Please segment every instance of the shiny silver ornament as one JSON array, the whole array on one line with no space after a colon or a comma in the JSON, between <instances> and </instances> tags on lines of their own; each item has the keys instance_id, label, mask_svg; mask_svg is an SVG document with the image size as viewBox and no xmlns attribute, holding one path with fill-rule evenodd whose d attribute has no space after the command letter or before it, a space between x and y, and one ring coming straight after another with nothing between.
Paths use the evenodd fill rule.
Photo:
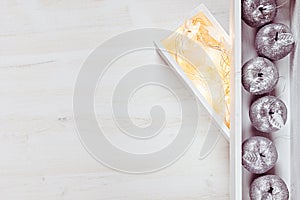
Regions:
<instances>
[{"instance_id":1,"label":"shiny silver ornament","mask_svg":"<svg viewBox=\"0 0 300 200\"><path fill-rule=\"evenodd\" d=\"M242 70L242 83L245 89L249 92L254 95L259 95L271 92L273 90L277 83L279 78L279 73L277 67L269 60L265 58L261 57L257 57L250 60L243 65Z\"/></svg>"},{"instance_id":2,"label":"shiny silver ornament","mask_svg":"<svg viewBox=\"0 0 300 200\"><path fill-rule=\"evenodd\" d=\"M260 56L268 58L273 61L276 61L281 59L288 55L293 49L294 48L295 40L293 35L291 31L286 25L278 23L273 23L267 25L263 27L257 32L255 40L255 47L259 55Z\"/></svg>"},{"instance_id":3,"label":"shiny silver ornament","mask_svg":"<svg viewBox=\"0 0 300 200\"><path fill-rule=\"evenodd\" d=\"M289 198L289 192L286 184L279 176L275 175L266 175L256 179L251 183L250 190L250 199L253 200L288 200Z\"/></svg>"},{"instance_id":4,"label":"shiny silver ornament","mask_svg":"<svg viewBox=\"0 0 300 200\"><path fill-rule=\"evenodd\" d=\"M272 142L272 141L264 137L263 137L255 136L257 137L252 137L243 142L242 149L242 164L246 170L247 169L250 172L256 174L261 174L266 172L273 168L277 160L278 156L278 154L275 146Z\"/></svg>"},{"instance_id":5,"label":"shiny silver ornament","mask_svg":"<svg viewBox=\"0 0 300 200\"><path fill-rule=\"evenodd\" d=\"M245 23L252 27L259 27L271 22L275 17L277 12L277 8L276 1L274 0L242 0L242 18Z\"/></svg>"},{"instance_id":6,"label":"shiny silver ornament","mask_svg":"<svg viewBox=\"0 0 300 200\"><path fill-rule=\"evenodd\" d=\"M273 96L265 96L258 99L254 102L252 104L249 111L249 116L253 126L258 130L262 132L270 133L278 130L282 128L285 124L287 120L287 108L283 101Z\"/></svg>"}]
</instances>

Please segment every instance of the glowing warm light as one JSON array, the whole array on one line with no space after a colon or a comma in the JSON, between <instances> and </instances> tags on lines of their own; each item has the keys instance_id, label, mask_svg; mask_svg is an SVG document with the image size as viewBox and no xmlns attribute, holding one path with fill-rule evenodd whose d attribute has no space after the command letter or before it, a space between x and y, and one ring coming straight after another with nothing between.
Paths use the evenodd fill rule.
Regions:
<instances>
[{"instance_id":1,"label":"glowing warm light","mask_svg":"<svg viewBox=\"0 0 300 200\"><path fill-rule=\"evenodd\" d=\"M184 24L177 29L174 34L163 40L162 43L183 70L187 76L195 85L202 95L213 108L224 120L224 122L229 129L230 125L230 49L229 40L227 35L224 32L220 31L220 27L217 26L204 12L200 12L193 17L185 21Z\"/></svg>"}]
</instances>

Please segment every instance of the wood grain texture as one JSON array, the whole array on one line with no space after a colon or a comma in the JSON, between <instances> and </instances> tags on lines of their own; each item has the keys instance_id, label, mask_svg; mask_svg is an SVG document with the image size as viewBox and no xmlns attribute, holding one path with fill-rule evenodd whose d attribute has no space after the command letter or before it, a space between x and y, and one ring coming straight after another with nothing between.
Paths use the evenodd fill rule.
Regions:
<instances>
[{"instance_id":1,"label":"wood grain texture","mask_svg":"<svg viewBox=\"0 0 300 200\"><path fill-rule=\"evenodd\" d=\"M150 27L173 28L184 16L201 3L205 3L228 32L229 3L225 0L216 2L207 0L186 1L180 0L30 0L2 0L0 4L1 19L0 17L0 77L1 81L0 144L0 193L1 199L20 199L29 200L42 199L47 200L54 199L129 200L179 200L206 199L223 200L229 198L229 168L228 145L225 139L221 138L212 153L204 160L199 159L200 149L207 130L211 133L218 130L214 127L209 127L207 113L201 107L201 126L196 140L184 156L172 166L155 173L143 175L123 174L112 170L95 161L83 148L76 133L72 107L72 97L75 81L82 64L92 50L104 41L121 32L143 27ZM133 58L128 58L126 62L130 64ZM158 55L153 55L153 59L159 60ZM175 128L180 125L173 123Z\"/></svg>"}]
</instances>

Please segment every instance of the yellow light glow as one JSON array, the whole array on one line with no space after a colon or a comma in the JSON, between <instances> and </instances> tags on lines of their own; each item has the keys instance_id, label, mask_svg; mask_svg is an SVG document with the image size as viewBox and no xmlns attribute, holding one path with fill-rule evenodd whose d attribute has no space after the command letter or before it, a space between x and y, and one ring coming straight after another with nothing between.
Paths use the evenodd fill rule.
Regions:
<instances>
[{"instance_id":1,"label":"yellow light glow","mask_svg":"<svg viewBox=\"0 0 300 200\"><path fill-rule=\"evenodd\" d=\"M222 116L227 127L230 128L230 59L230 46L228 40L225 39L223 32L218 31L219 27L216 27L205 13L199 12L197 15L185 21L183 25L178 28L175 33L164 40L162 42L166 48L183 70L187 76L196 86L203 96L218 114ZM222 84L222 91L211 91L211 84ZM213 97L212 92L220 92L220 96L216 98ZM219 83L212 82L212 79L220 79ZM218 88L218 86L213 86L214 88ZM198 54L200 58L196 58ZM209 57L209 62L207 59Z\"/></svg>"}]
</instances>

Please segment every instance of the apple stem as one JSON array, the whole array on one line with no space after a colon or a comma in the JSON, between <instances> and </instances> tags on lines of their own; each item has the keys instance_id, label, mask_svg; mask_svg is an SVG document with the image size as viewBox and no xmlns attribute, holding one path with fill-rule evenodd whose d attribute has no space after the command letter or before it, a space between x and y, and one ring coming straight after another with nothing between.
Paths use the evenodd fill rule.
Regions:
<instances>
[{"instance_id":1,"label":"apple stem","mask_svg":"<svg viewBox=\"0 0 300 200\"><path fill-rule=\"evenodd\" d=\"M277 32L276 31L275 41L279 40L278 39L278 37L279 33Z\"/></svg>"},{"instance_id":2,"label":"apple stem","mask_svg":"<svg viewBox=\"0 0 300 200\"><path fill-rule=\"evenodd\" d=\"M266 10L268 8L263 7L265 6L260 6L259 9L260 12L262 12Z\"/></svg>"},{"instance_id":3,"label":"apple stem","mask_svg":"<svg viewBox=\"0 0 300 200\"><path fill-rule=\"evenodd\" d=\"M260 153L259 155L262 157L266 157L264 154Z\"/></svg>"},{"instance_id":4,"label":"apple stem","mask_svg":"<svg viewBox=\"0 0 300 200\"><path fill-rule=\"evenodd\" d=\"M273 187L270 187L269 191L268 192L272 194L273 190L274 190Z\"/></svg>"}]
</instances>

